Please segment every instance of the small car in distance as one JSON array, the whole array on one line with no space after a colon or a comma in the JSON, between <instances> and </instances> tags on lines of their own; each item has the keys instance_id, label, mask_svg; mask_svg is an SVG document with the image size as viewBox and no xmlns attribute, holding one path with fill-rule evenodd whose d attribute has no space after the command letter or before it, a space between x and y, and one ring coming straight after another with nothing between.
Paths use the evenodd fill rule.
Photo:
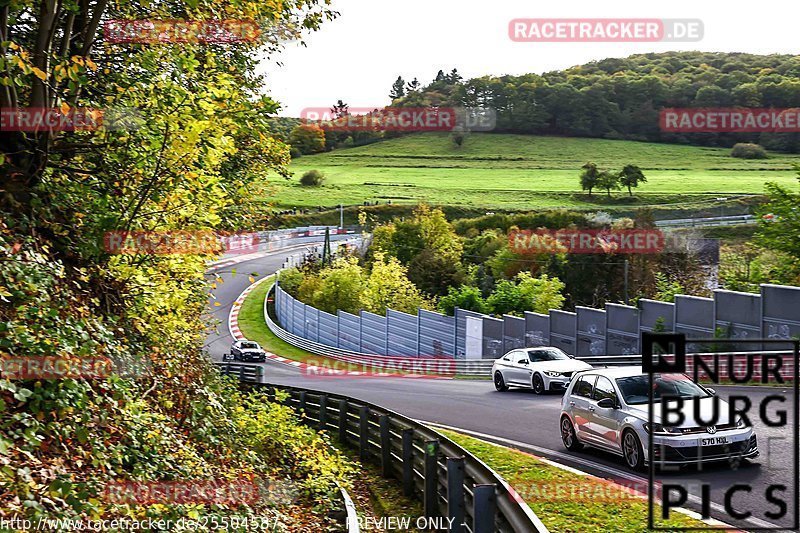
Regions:
<instances>
[{"instance_id":1,"label":"small car in distance","mask_svg":"<svg viewBox=\"0 0 800 533\"><path fill-rule=\"evenodd\" d=\"M250 361L257 362L265 362L266 358L266 354L259 344L253 341L245 340L234 341L231 347L231 354L234 360L246 362Z\"/></svg>"},{"instance_id":2,"label":"small car in distance","mask_svg":"<svg viewBox=\"0 0 800 533\"><path fill-rule=\"evenodd\" d=\"M716 391L693 382L686 374L654 374L652 383L653 403L653 426L649 425L650 379L639 366L587 370L574 376L563 397L559 428L563 444L569 451L576 451L587 445L621 456L629 468L640 471L652 459L659 468L728 460L732 463L759 456L757 437L752 427L747 425L740 416L731 419L727 403L716 396ZM661 422L661 401L674 402L673 408L681 407L684 423L664 426ZM715 402L718 419L715 425L704 425L696 421L694 413L697 408L698 419L711 420ZM653 458L648 454L649 434L653 433Z\"/></svg>"},{"instance_id":3,"label":"small car in distance","mask_svg":"<svg viewBox=\"0 0 800 533\"><path fill-rule=\"evenodd\" d=\"M566 389L574 372L593 368L588 363L577 360L555 347L515 348L494 362L492 369L492 375L496 391L506 391L510 386L530 388L537 394L541 394L547 391L562 391Z\"/></svg>"}]
</instances>

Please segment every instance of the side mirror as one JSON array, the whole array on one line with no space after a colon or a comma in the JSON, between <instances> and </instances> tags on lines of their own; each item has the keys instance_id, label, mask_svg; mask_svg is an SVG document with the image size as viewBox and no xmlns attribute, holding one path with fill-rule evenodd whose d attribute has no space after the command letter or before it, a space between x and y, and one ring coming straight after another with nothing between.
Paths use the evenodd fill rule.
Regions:
<instances>
[{"instance_id":1,"label":"side mirror","mask_svg":"<svg viewBox=\"0 0 800 533\"><path fill-rule=\"evenodd\" d=\"M567 354L570 359L575 359L575 356L573 355Z\"/></svg>"},{"instance_id":2,"label":"side mirror","mask_svg":"<svg viewBox=\"0 0 800 533\"><path fill-rule=\"evenodd\" d=\"M597 402L598 407L599 407L607 409L611 409L616 408L616 403L613 399L609 398L604 398Z\"/></svg>"},{"instance_id":3,"label":"side mirror","mask_svg":"<svg viewBox=\"0 0 800 533\"><path fill-rule=\"evenodd\" d=\"M707 391L713 396L717 395L716 394L716 390L712 388L706 388Z\"/></svg>"},{"instance_id":4,"label":"side mirror","mask_svg":"<svg viewBox=\"0 0 800 533\"><path fill-rule=\"evenodd\" d=\"M527 365L529 364L529 360L525 359L524 359L520 361L520 364Z\"/></svg>"}]
</instances>

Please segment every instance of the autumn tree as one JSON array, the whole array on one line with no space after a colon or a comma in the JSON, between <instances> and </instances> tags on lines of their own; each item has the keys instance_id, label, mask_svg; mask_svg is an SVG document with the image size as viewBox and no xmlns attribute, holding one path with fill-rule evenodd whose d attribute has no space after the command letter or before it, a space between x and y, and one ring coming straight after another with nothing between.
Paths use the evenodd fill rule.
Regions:
<instances>
[{"instance_id":1,"label":"autumn tree","mask_svg":"<svg viewBox=\"0 0 800 533\"><path fill-rule=\"evenodd\" d=\"M588 190L590 197L592 193L592 190L598 186L599 175L600 173L595 163L588 162L583 165L581 174L580 175L580 184L582 190Z\"/></svg>"},{"instance_id":2,"label":"autumn tree","mask_svg":"<svg viewBox=\"0 0 800 533\"><path fill-rule=\"evenodd\" d=\"M621 185L627 188L630 196L632 196L632 188L636 188L641 183L647 182L647 180L640 168L635 165L629 164L624 166L622 170L619 174L619 181Z\"/></svg>"}]
</instances>

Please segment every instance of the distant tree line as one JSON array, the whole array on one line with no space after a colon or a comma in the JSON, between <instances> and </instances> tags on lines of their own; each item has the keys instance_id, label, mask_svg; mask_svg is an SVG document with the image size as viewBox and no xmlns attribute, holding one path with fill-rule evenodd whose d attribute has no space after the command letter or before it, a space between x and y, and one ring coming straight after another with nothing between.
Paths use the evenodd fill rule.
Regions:
<instances>
[{"instance_id":1,"label":"distant tree line","mask_svg":"<svg viewBox=\"0 0 800 533\"><path fill-rule=\"evenodd\" d=\"M595 137L731 147L738 142L758 143L768 150L800 153L800 133L715 133L687 134L662 132L659 127L659 110L669 107L726 107L730 106L791 108L800 107L800 57L789 55L759 55L738 53L686 52L636 54L625 58L610 58L540 75L535 74L491 76L462 80L455 69L447 76L441 71L428 86L414 88L399 76L390 93L395 106L442 106L493 107L497 113L497 132Z\"/></svg>"}]
</instances>

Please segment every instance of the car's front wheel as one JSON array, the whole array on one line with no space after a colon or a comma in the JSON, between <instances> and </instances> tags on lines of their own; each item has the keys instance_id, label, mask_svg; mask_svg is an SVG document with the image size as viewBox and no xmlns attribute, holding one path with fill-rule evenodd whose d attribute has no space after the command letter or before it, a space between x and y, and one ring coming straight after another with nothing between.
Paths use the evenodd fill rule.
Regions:
<instances>
[{"instance_id":1,"label":"car's front wheel","mask_svg":"<svg viewBox=\"0 0 800 533\"><path fill-rule=\"evenodd\" d=\"M543 394L545 391L545 387L543 379L540 374L537 373L533 375L532 382L532 388L535 394Z\"/></svg>"},{"instance_id":2,"label":"car's front wheel","mask_svg":"<svg viewBox=\"0 0 800 533\"><path fill-rule=\"evenodd\" d=\"M635 471L639 471L643 469L644 465L644 455L641 443L635 432L629 429L624 432L623 437L623 456L628 466Z\"/></svg>"},{"instance_id":3,"label":"car's front wheel","mask_svg":"<svg viewBox=\"0 0 800 533\"><path fill-rule=\"evenodd\" d=\"M567 416L563 416L561 422L561 435L564 446L571 451L577 451L583 448L583 446L578 440L571 421Z\"/></svg>"},{"instance_id":4,"label":"car's front wheel","mask_svg":"<svg viewBox=\"0 0 800 533\"><path fill-rule=\"evenodd\" d=\"M497 391L503 392L508 390L508 386L505 384L502 373L498 371L494 376L494 384Z\"/></svg>"}]
</instances>

